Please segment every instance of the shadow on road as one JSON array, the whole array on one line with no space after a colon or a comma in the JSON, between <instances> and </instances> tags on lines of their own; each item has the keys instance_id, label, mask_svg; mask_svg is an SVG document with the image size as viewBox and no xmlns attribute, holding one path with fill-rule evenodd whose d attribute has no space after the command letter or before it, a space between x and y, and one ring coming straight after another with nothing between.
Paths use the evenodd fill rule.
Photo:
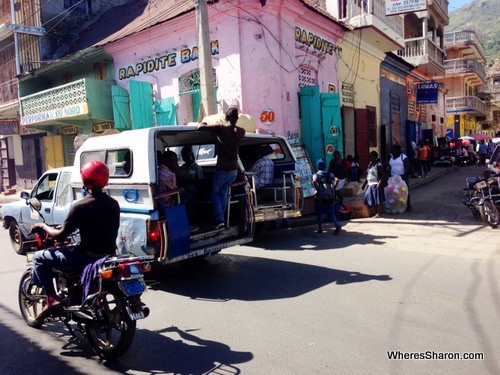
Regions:
<instances>
[{"instance_id":1,"label":"shadow on road","mask_svg":"<svg viewBox=\"0 0 500 375\"><path fill-rule=\"evenodd\" d=\"M289 298L298 296L332 283L340 285L376 280L381 281L387 281L393 279L388 275L371 275L353 271L341 270L299 263L255 257L230 254L219 254L204 261L177 263L167 269L156 273L157 281L151 288L186 296L195 299L214 300L218 301L239 300L250 301Z\"/></svg>"}]
</instances>

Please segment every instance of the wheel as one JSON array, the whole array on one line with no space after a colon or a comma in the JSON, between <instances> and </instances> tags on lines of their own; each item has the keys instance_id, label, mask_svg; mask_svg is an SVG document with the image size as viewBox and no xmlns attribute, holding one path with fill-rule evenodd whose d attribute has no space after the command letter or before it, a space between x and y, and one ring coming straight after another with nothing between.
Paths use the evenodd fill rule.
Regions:
<instances>
[{"instance_id":1,"label":"wheel","mask_svg":"<svg viewBox=\"0 0 500 375\"><path fill-rule=\"evenodd\" d=\"M42 320L34 318L39 314L43 307L43 303L45 302L46 298L43 288L35 286L31 283L31 270L26 270L23 274L20 282L18 295L20 311L23 318L28 325L35 328L41 327L44 321Z\"/></svg>"},{"instance_id":2,"label":"wheel","mask_svg":"<svg viewBox=\"0 0 500 375\"><path fill-rule=\"evenodd\" d=\"M23 255L25 254L25 250L23 248L23 244L26 239L22 233L20 228L18 224L15 220L12 220L9 225L9 235L12 246L14 250L17 254Z\"/></svg>"},{"instance_id":3,"label":"wheel","mask_svg":"<svg viewBox=\"0 0 500 375\"><path fill-rule=\"evenodd\" d=\"M134 337L136 329L136 321L131 320L126 309L126 302L120 292L103 291L100 296L97 302L97 314L98 318L90 322L86 323L85 329L90 344L96 353L101 357L107 359L114 359L125 353L130 346Z\"/></svg>"},{"instance_id":4,"label":"wheel","mask_svg":"<svg viewBox=\"0 0 500 375\"><path fill-rule=\"evenodd\" d=\"M485 199L484 204L480 206L480 213L483 220L489 225L494 228L496 228L500 223L500 214L498 208L495 204L491 199Z\"/></svg>"}]
</instances>

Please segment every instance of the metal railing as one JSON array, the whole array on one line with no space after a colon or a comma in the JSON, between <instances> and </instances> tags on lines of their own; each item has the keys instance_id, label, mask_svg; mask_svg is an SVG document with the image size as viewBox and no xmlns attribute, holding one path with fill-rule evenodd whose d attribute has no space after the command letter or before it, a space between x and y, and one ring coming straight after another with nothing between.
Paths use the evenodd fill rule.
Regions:
<instances>
[{"instance_id":1,"label":"metal railing","mask_svg":"<svg viewBox=\"0 0 500 375\"><path fill-rule=\"evenodd\" d=\"M461 59L456 59L446 60L444 63L446 74L451 75L455 73L461 74L464 73L474 73L480 77L486 83L486 73L484 67L480 64L479 64L477 60L473 58L463 58Z\"/></svg>"},{"instance_id":2,"label":"metal railing","mask_svg":"<svg viewBox=\"0 0 500 375\"><path fill-rule=\"evenodd\" d=\"M461 97L452 97L446 99L446 111L452 113L458 113L462 112L467 113L477 113L484 116L488 115L488 108L486 104L477 97L473 96L463 96Z\"/></svg>"}]
</instances>

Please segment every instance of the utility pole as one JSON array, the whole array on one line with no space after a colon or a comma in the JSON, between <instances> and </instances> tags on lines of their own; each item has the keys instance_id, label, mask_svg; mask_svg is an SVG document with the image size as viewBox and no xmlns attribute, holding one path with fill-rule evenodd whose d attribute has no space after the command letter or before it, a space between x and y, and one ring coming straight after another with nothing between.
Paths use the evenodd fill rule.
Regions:
<instances>
[{"instance_id":1,"label":"utility pole","mask_svg":"<svg viewBox=\"0 0 500 375\"><path fill-rule=\"evenodd\" d=\"M197 120L201 121L201 118L207 115L215 114L214 81L211 54L210 36L208 18L208 13L207 0L196 0L196 4L195 8L196 12L196 22L198 38L198 63L200 75L200 83L201 105L199 119Z\"/></svg>"}]
</instances>

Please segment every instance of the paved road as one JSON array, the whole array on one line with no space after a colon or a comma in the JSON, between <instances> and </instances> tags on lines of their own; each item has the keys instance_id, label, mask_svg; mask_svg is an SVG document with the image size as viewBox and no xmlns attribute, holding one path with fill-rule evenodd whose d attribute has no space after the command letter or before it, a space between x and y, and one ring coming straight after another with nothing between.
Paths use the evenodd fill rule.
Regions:
<instances>
[{"instance_id":1,"label":"paved road","mask_svg":"<svg viewBox=\"0 0 500 375\"><path fill-rule=\"evenodd\" d=\"M478 167L453 170L428 184L412 191L413 212L376 219L358 219L347 222L341 235L335 238L329 225L327 234L316 234L314 225L264 232L251 245L232 248L205 261L174 265L150 282L150 290L143 298L153 311L147 319L139 322L137 335L129 352L116 363L99 362L84 341L74 345L67 345L68 334L57 323L36 331L26 326L21 319L17 307L17 283L23 267L23 259L10 250L6 231L0 231L0 245L6 252L0 266L0 374L72 373L189 374L372 374L376 373L399 374L500 374L500 229L492 229L475 220L460 202L465 176L480 174ZM433 355L442 356L446 353L482 353L484 360L387 360L387 350Z\"/></svg>"}]
</instances>

